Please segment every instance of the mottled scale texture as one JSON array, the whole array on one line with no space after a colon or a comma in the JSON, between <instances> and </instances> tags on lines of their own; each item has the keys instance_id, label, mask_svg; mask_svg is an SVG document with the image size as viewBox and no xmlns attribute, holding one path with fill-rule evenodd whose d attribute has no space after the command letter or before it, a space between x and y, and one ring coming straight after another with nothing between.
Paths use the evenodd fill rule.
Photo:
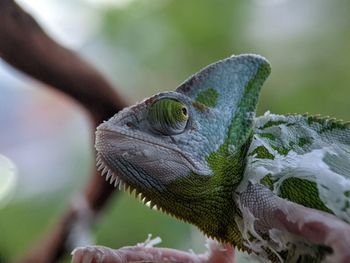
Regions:
<instances>
[{"instance_id":1,"label":"mottled scale texture","mask_svg":"<svg viewBox=\"0 0 350 263\"><path fill-rule=\"evenodd\" d=\"M202 144L198 145L198 152L206 157L211 153L217 151L227 137L230 128L230 124L238 112L243 110L241 106L242 102L247 99L248 89L253 82L257 85L257 89L251 92L249 99L253 101L249 102L250 108L244 111L244 119L253 119L256 105L262 83L266 79L270 72L270 67L267 61L259 55L242 55L240 56L233 56L229 58L210 65L198 73L193 75L176 89L176 91L192 98L196 102L206 104L210 110L203 107L202 111L212 115L210 117L205 114L198 114L196 118L199 124L200 134L209 139L206 145Z\"/></svg>"},{"instance_id":2,"label":"mottled scale texture","mask_svg":"<svg viewBox=\"0 0 350 263\"><path fill-rule=\"evenodd\" d=\"M348 124L344 124L338 121L315 116L299 115L288 115L284 116L267 113L265 115L256 119L255 132L248 155L248 163L244 181L259 182L267 186L277 195L308 207L314 208L332 213L350 224L350 128Z\"/></svg>"}]
</instances>

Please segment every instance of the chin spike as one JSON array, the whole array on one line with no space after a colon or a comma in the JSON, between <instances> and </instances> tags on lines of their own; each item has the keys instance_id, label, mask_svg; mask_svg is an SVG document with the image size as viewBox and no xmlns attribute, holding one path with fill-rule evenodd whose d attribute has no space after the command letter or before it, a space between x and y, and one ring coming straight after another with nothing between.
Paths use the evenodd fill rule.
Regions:
<instances>
[{"instance_id":1,"label":"chin spike","mask_svg":"<svg viewBox=\"0 0 350 263\"><path fill-rule=\"evenodd\" d=\"M99 156L97 156L96 161L96 166L98 167L102 165L102 161Z\"/></svg>"},{"instance_id":2,"label":"chin spike","mask_svg":"<svg viewBox=\"0 0 350 263\"><path fill-rule=\"evenodd\" d=\"M108 181L109 181L110 178L112 178L111 181L113 180L113 173L109 170L108 170L105 180Z\"/></svg>"},{"instance_id":3,"label":"chin spike","mask_svg":"<svg viewBox=\"0 0 350 263\"><path fill-rule=\"evenodd\" d=\"M127 192L128 191L130 186L126 183L124 181L124 192Z\"/></svg>"},{"instance_id":4,"label":"chin spike","mask_svg":"<svg viewBox=\"0 0 350 263\"><path fill-rule=\"evenodd\" d=\"M106 175L104 174L108 173L108 168L106 167L104 167L101 173L102 175Z\"/></svg>"},{"instance_id":5,"label":"chin spike","mask_svg":"<svg viewBox=\"0 0 350 263\"><path fill-rule=\"evenodd\" d=\"M115 187L119 186L117 185L120 184L120 179L117 177L116 176L114 183L114 187Z\"/></svg>"},{"instance_id":6,"label":"chin spike","mask_svg":"<svg viewBox=\"0 0 350 263\"><path fill-rule=\"evenodd\" d=\"M144 196L142 200L145 205L147 202L152 201L150 199L145 196Z\"/></svg>"},{"instance_id":7,"label":"chin spike","mask_svg":"<svg viewBox=\"0 0 350 263\"><path fill-rule=\"evenodd\" d=\"M113 174L110 181L110 184L113 184L116 178L114 175L115 174Z\"/></svg>"},{"instance_id":8,"label":"chin spike","mask_svg":"<svg viewBox=\"0 0 350 263\"><path fill-rule=\"evenodd\" d=\"M101 171L103 168L103 164L102 163L98 166L97 167L97 171ZM102 172L101 175L102 177Z\"/></svg>"},{"instance_id":9,"label":"chin spike","mask_svg":"<svg viewBox=\"0 0 350 263\"><path fill-rule=\"evenodd\" d=\"M157 211L158 208L156 204L151 202L149 203L150 205L151 210L152 209L156 209Z\"/></svg>"}]
</instances>

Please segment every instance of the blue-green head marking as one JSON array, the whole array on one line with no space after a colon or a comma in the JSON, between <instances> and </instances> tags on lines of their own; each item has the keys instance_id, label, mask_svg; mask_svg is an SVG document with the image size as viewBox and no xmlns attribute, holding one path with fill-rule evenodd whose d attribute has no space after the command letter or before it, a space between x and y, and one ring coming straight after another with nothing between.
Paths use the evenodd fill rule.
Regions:
<instances>
[{"instance_id":1,"label":"blue-green head marking","mask_svg":"<svg viewBox=\"0 0 350 263\"><path fill-rule=\"evenodd\" d=\"M163 92L146 99L136 105L126 108L98 127L96 134L96 146L98 157L98 164L110 180L129 186L142 196L144 200L173 215L197 225L208 233L214 232L221 228L219 232L229 231L211 222L212 227L203 221L215 220L222 215L217 212L232 209L232 194L244 171L245 150L250 141L255 110L261 86L271 71L268 62L260 56L247 54L228 58L210 65L192 76L182 84L173 92Z\"/></svg>"}]
</instances>

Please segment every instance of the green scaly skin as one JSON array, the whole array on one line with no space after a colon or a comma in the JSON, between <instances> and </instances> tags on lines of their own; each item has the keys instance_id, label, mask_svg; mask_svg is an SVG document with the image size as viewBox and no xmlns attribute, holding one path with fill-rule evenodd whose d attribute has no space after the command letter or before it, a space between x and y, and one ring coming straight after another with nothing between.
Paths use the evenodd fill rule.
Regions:
<instances>
[{"instance_id":1,"label":"green scaly skin","mask_svg":"<svg viewBox=\"0 0 350 263\"><path fill-rule=\"evenodd\" d=\"M274 262L319 262L331 251L323 244L315 244L304 237L297 238L286 231L274 236L270 230L280 229L274 218L275 212L296 204L326 212L350 224L350 129L348 124L306 115L273 115L268 113L256 119L254 115L261 87L270 72L269 63L262 57L255 55L239 55L214 63L188 79L173 92L160 93L124 110L99 126L96 133L96 147L98 154L98 165L110 181L135 191L146 202L162 211L195 225L207 235L220 241L229 243L240 249ZM339 198L330 198L336 193Z\"/></svg>"}]
</instances>

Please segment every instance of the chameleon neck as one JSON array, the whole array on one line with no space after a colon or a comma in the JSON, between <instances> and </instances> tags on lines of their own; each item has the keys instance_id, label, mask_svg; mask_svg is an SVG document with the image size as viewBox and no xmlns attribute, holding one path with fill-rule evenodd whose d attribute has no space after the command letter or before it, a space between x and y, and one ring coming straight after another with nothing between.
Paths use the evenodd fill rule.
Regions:
<instances>
[{"instance_id":1,"label":"chameleon neck","mask_svg":"<svg viewBox=\"0 0 350 263\"><path fill-rule=\"evenodd\" d=\"M244 171L248 142L239 148L234 153L230 153L228 145L224 143L216 152L211 154L208 158L208 163L214 175L210 177L205 177L194 174L193 173L186 177L176 180L166 187L168 191L166 198L174 198L175 202L168 202L163 199L160 209L164 212L174 215L179 214L183 215L180 219L195 225L208 236L217 239L222 242L229 243L240 249L244 249L243 242L239 229L235 222L235 218L241 214L235 202L235 190L241 181ZM162 198L162 193L150 192L150 200L158 200ZM178 188L181 188L182 196L180 197L171 193L176 193Z\"/></svg>"}]
</instances>

